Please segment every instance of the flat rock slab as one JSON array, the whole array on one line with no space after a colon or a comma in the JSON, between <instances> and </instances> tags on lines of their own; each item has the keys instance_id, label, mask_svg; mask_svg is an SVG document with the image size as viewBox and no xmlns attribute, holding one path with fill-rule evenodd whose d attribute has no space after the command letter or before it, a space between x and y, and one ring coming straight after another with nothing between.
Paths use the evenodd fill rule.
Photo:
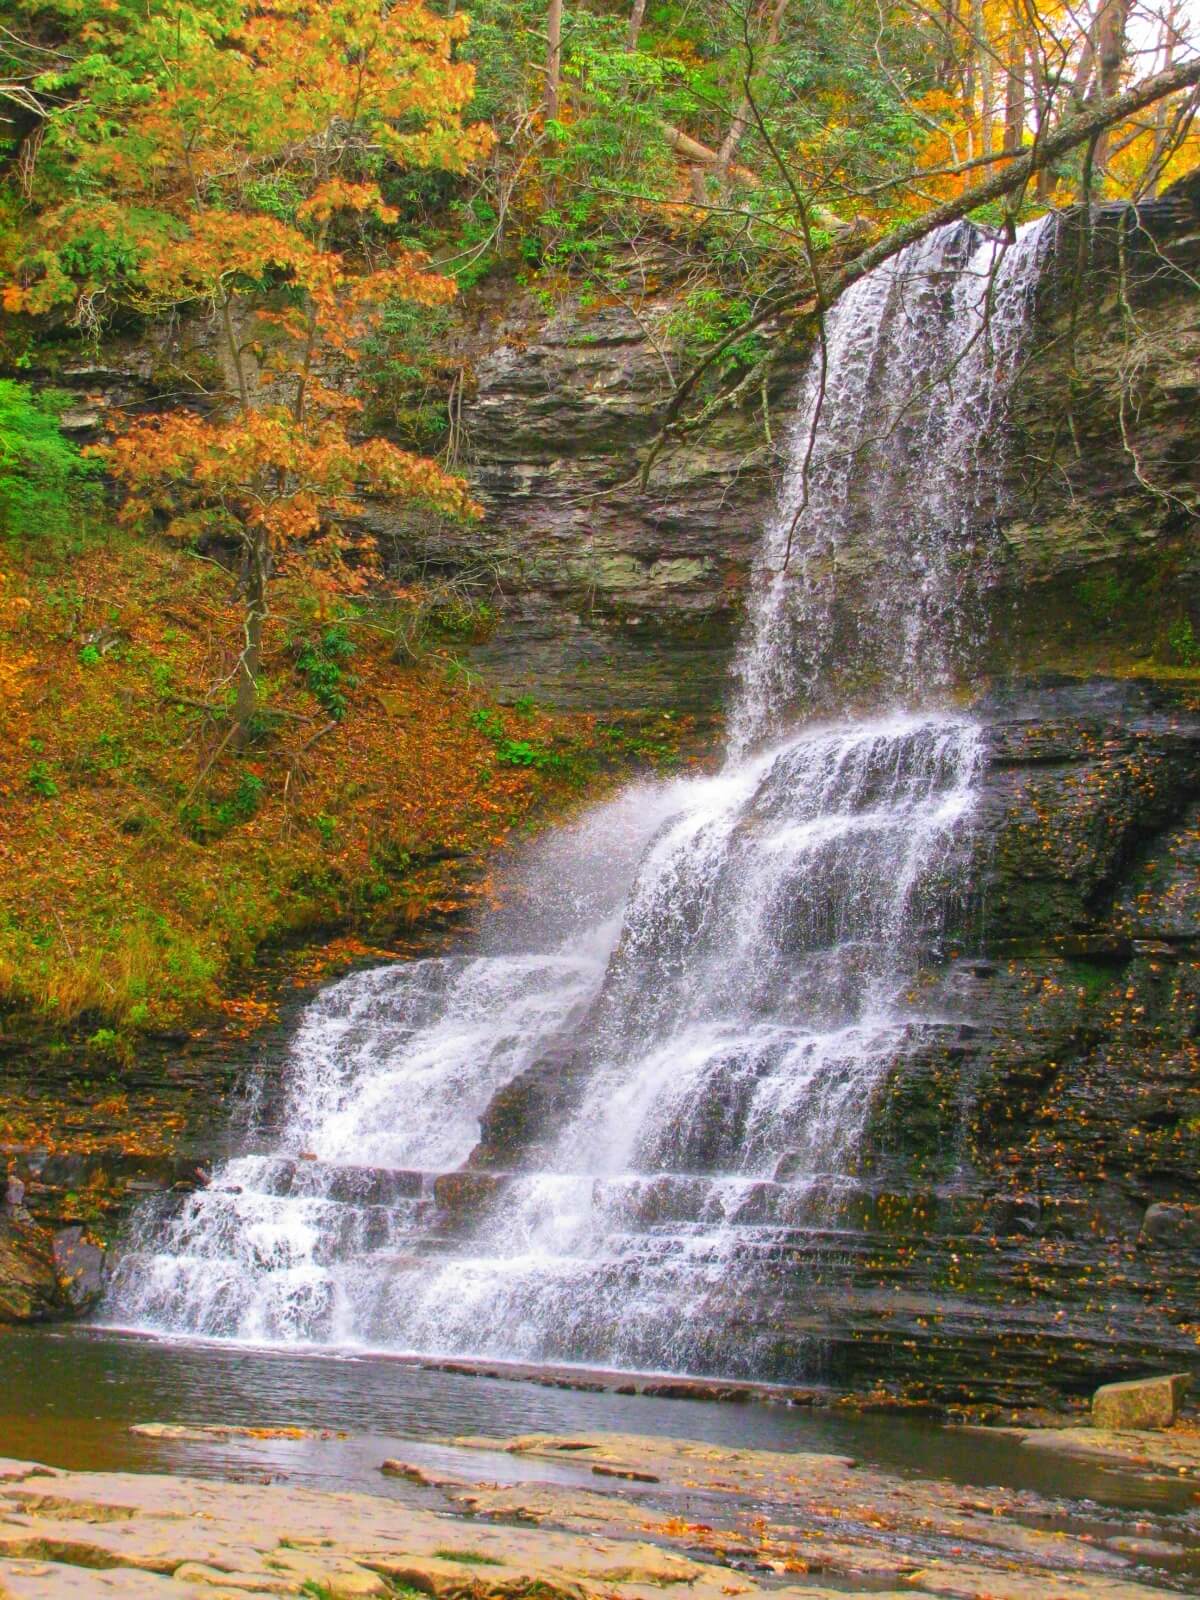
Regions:
<instances>
[{"instance_id":1,"label":"flat rock slab","mask_svg":"<svg viewBox=\"0 0 1200 1600\"><path fill-rule=\"evenodd\" d=\"M1024 1430L1015 1428L970 1430L981 1434L1000 1433L1020 1439L1023 1448L1041 1452L1071 1456L1146 1478L1200 1479L1200 1426L1177 1425L1167 1430L1114 1430L1097 1427L1080 1427Z\"/></svg>"},{"instance_id":2,"label":"flat rock slab","mask_svg":"<svg viewBox=\"0 0 1200 1600\"><path fill-rule=\"evenodd\" d=\"M131 1425L128 1430L131 1435L166 1441L224 1441L237 1439L283 1441L301 1441L320 1438L347 1437L344 1433L338 1434L328 1430L293 1427L258 1427L231 1425L205 1424L200 1425L148 1423Z\"/></svg>"},{"instance_id":3,"label":"flat rock slab","mask_svg":"<svg viewBox=\"0 0 1200 1600\"><path fill-rule=\"evenodd\" d=\"M361 1494L330 1493L282 1484L221 1483L161 1475L67 1472L0 1460L0 1600L143 1600L239 1600L258 1595L315 1595L356 1600L415 1590L435 1600L659 1600L671 1590L692 1600L832 1600L856 1593L886 1600L917 1594L975 1600L1163 1600L1172 1592L1149 1583L1146 1549L1122 1551L1044 1524L1055 1506L1034 1495L901 1478L857 1466L846 1456L739 1449L630 1435L538 1436L470 1443L546 1461L579 1463L583 1487L561 1482L500 1485L456 1479L421 1484L443 1496L439 1508Z\"/></svg>"}]
</instances>

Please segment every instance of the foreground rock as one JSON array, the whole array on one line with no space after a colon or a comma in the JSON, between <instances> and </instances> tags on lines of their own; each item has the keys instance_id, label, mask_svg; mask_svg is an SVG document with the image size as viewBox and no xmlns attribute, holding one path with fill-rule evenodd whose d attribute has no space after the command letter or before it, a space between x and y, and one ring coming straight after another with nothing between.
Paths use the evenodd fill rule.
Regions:
<instances>
[{"instance_id":1,"label":"foreground rock","mask_svg":"<svg viewBox=\"0 0 1200 1600\"><path fill-rule=\"evenodd\" d=\"M52 1238L48 1231L0 1213L0 1323L40 1320L61 1312L52 1248Z\"/></svg>"},{"instance_id":2,"label":"foreground rock","mask_svg":"<svg viewBox=\"0 0 1200 1600\"><path fill-rule=\"evenodd\" d=\"M1103 1427L1081 1427L1030 1429L1008 1428L978 1430L987 1434L1018 1438L1025 1450L1049 1455L1070 1457L1148 1480L1176 1483L1200 1483L1200 1426L1177 1426L1166 1430L1140 1431L1118 1431Z\"/></svg>"},{"instance_id":3,"label":"foreground rock","mask_svg":"<svg viewBox=\"0 0 1200 1600\"><path fill-rule=\"evenodd\" d=\"M0 1323L41 1322L76 1316L92 1308L102 1291L104 1251L86 1237L81 1226L54 1231L40 1224L23 1208L0 1210Z\"/></svg>"},{"instance_id":4,"label":"foreground rock","mask_svg":"<svg viewBox=\"0 0 1200 1600\"><path fill-rule=\"evenodd\" d=\"M1170 1428L1176 1421L1182 1401L1190 1386L1190 1377L1186 1374L1175 1374L1102 1386L1093 1396L1092 1417L1096 1428L1118 1431Z\"/></svg>"},{"instance_id":5,"label":"foreground rock","mask_svg":"<svg viewBox=\"0 0 1200 1600\"><path fill-rule=\"evenodd\" d=\"M247 1595L304 1595L334 1600L415 1592L443 1600L643 1600L672 1591L698 1599L835 1600L835 1596L956 1596L972 1600L1164 1600L1200 1553L1174 1530L1147 1540L1150 1525L1116 1518L1101 1536L1071 1532L1058 1505L1031 1494L903 1479L861 1468L844 1456L721 1448L694 1442L614 1435L532 1435L506 1440L453 1440L463 1473L432 1472L395 1458L387 1464L405 1499L325 1493L277 1484L204 1482L164 1476L61 1472L27 1463L0 1461L0 1597L5 1600L88 1600L101 1596L240 1600ZM500 1483L506 1460L519 1460L529 1481ZM321 1449L321 1442L296 1439L296 1449Z\"/></svg>"}]
</instances>

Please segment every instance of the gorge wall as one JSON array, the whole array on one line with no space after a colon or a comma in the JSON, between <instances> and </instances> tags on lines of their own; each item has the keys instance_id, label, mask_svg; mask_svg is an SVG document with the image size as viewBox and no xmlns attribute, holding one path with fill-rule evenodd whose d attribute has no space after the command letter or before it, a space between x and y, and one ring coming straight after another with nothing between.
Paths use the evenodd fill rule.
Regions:
<instances>
[{"instance_id":1,"label":"gorge wall","mask_svg":"<svg viewBox=\"0 0 1200 1600\"><path fill-rule=\"evenodd\" d=\"M979 506L978 546L990 567L988 679L962 686L983 723L984 755L973 899L954 941L930 945L917 985L965 1023L931 1033L882 1083L855 1155L855 1181L835 1195L814 1192L773 1262L766 1289L738 1312L767 1358L760 1376L786 1378L802 1366L855 1389L878 1384L942 1402L1044 1403L1147 1368L1195 1367L1200 1299L1200 697L1200 561L1196 552L1200 179L1130 216L1118 209L1064 224L1039 297L1036 334L1011 393L1011 450L996 504ZM471 560L498 604L497 626L470 653L507 694L584 707L712 708L724 687L750 565L776 482L776 409L794 386L804 352L780 358L770 381L771 424L752 406L729 411L661 463L645 497L628 482L667 391L661 357L644 330L669 304L563 309L549 320L512 306L477 361L477 386L463 413L466 459L489 514ZM494 1097L468 1170L440 1179L431 1201L451 1239L530 1157L570 1086L570 1058L549 1056ZM462 555L436 528L397 524L378 506L366 518L412 558L452 570ZM117 396L138 377L116 367L80 378ZM848 551L849 573L878 559L866 517L862 544ZM40 1205L49 1219L65 1220L50 1167ZM179 1176L166 1167L137 1172L138 1193ZM215 1080L211 1124L223 1116Z\"/></svg>"},{"instance_id":2,"label":"gorge wall","mask_svg":"<svg viewBox=\"0 0 1200 1600\"><path fill-rule=\"evenodd\" d=\"M986 759L975 874L979 890L972 953L929 966L925 978L968 1023L893 1074L875 1104L861 1152L861 1188L817 1208L815 1232L796 1241L796 1271L821 1287L780 1324L785 1339L826 1332L830 1376L859 1385L868 1379L938 1398L1034 1404L1148 1370L1196 1369L1200 1275L1200 878L1200 713L1194 692L1099 678L1021 684L984 700Z\"/></svg>"},{"instance_id":3,"label":"gorge wall","mask_svg":"<svg viewBox=\"0 0 1200 1600\"><path fill-rule=\"evenodd\" d=\"M467 460L488 514L477 558L500 590L498 627L472 654L510 692L571 705L698 708L720 702L750 566L777 482L779 435L805 353L783 346L770 373L765 423L758 386L658 462L645 495L631 479L670 390L659 346L645 331L661 327L672 303L667 293L643 306L565 307L547 320L518 305L476 363L476 391L463 410ZM1191 540L1200 482L1195 433L1200 345L1195 283L1200 263L1200 177L1194 176L1139 211L1136 228L1123 208L1106 208L1088 223L1076 215L1063 226L1039 302L1037 335L1011 395L1012 444L998 530L993 506L980 506L980 534L993 570L994 671L1048 668L1087 672L1170 656L1167 626L1187 615L1200 638L1200 563ZM455 545L430 537L422 549L431 560L454 563ZM868 568L875 557L868 523L857 560Z\"/></svg>"},{"instance_id":4,"label":"gorge wall","mask_svg":"<svg viewBox=\"0 0 1200 1600\"><path fill-rule=\"evenodd\" d=\"M1038 298L1036 331L1010 395L1010 454L996 503L979 507L979 547L989 565L987 670L996 686L978 702L987 748L969 956L931 958L921 981L971 1022L897 1069L872 1108L855 1193L819 1198L777 1264L770 1294L743 1309L787 1375L805 1347L822 1349L828 1378L860 1388L873 1382L940 1400L1040 1403L1145 1369L1196 1368L1200 1311L1200 701L1197 401L1200 397L1200 176L1131 215L1118 207L1065 221ZM481 484L501 538L491 547L507 598L502 624L477 657L509 682L568 700L701 705L722 681L752 549L770 500L774 462L760 418L738 410L670 457L647 498L619 487L647 430L638 395L662 396L661 368L631 315L617 308L578 322L562 314L520 350L504 343L482 362L470 422ZM496 1099L472 1168L504 1170L563 1096L569 1063L551 1060ZM858 562L875 560L868 517Z\"/></svg>"}]
</instances>

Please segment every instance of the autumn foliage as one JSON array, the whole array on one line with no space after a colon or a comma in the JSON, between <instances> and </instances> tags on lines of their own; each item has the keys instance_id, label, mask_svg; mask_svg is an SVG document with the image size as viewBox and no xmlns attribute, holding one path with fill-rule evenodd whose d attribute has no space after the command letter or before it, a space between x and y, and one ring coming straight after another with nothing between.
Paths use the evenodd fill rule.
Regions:
<instances>
[{"instance_id":1,"label":"autumn foliage","mask_svg":"<svg viewBox=\"0 0 1200 1600\"><path fill-rule=\"evenodd\" d=\"M68 123L58 142L60 198L41 212L35 235L3 297L6 310L38 313L66 300L81 325L122 306L153 318L185 309L210 319L221 363L218 381L198 387L192 405L135 419L101 453L125 494L125 519L142 522L151 514L193 537L208 530L240 546L243 635L235 669L239 741L248 743L256 703L271 578L283 567L302 568L313 585L336 592L361 588L370 574L370 555L344 531L361 493L414 497L464 518L475 511L462 480L382 439L355 437L354 367L360 342L387 304L398 299L436 306L454 294L454 281L429 270L427 257L395 240L396 211L385 202L379 178L384 171L427 166L459 173L491 146L488 128L462 120L473 91L474 69L452 59L467 20L439 18L415 0L382 8L371 0L343 0L317 7L272 0L259 6L152 7L123 45L141 65L120 81L111 122L94 112Z\"/></svg>"}]
</instances>

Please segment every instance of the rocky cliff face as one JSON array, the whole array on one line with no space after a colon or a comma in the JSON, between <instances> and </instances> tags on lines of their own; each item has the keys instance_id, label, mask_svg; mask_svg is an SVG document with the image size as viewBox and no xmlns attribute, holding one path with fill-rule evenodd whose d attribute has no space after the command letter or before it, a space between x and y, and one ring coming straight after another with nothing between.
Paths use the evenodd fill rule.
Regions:
<instances>
[{"instance_id":1,"label":"rocky cliff face","mask_svg":"<svg viewBox=\"0 0 1200 1600\"><path fill-rule=\"evenodd\" d=\"M1200 302L1195 285L1200 263L1200 174L1194 174L1157 202L1139 209L1106 208L1087 225L1080 215L1067 219L1044 285L1034 351L1012 392L1011 484L995 550L995 665L1061 665L1082 671L1149 662L1196 664L1200 659L1200 567L1194 538L1200 505L1200 459L1196 447L1196 416L1200 393Z\"/></svg>"},{"instance_id":2,"label":"rocky cliff face","mask_svg":"<svg viewBox=\"0 0 1200 1600\"><path fill-rule=\"evenodd\" d=\"M901 1382L918 1391L1015 1403L1090 1388L1114 1375L1197 1366L1200 1247L1200 696L1143 684L1095 680L1023 685L986 700L988 764L977 831L978 928L965 931L971 955L932 965L926 978L965 1024L897 1068L874 1105L858 1193L827 1208L818 1232L798 1246L797 1282L816 1281L791 1336L825 1330L828 1370L844 1378Z\"/></svg>"},{"instance_id":3,"label":"rocky cliff face","mask_svg":"<svg viewBox=\"0 0 1200 1600\"><path fill-rule=\"evenodd\" d=\"M464 573L498 610L497 626L471 650L472 660L509 696L528 694L548 703L583 709L710 709L721 701L749 568L779 469L772 421L797 382L804 352L785 353L745 403L715 415L709 427L665 458L644 493L635 480L641 458L673 389L669 374L683 370L667 326L679 303L668 291L637 306L566 304L549 318L519 297L493 329L473 336L474 390L463 409L463 462L487 516L465 543L460 532L440 533L385 506L368 508L367 521L405 562Z\"/></svg>"},{"instance_id":4,"label":"rocky cliff face","mask_svg":"<svg viewBox=\"0 0 1200 1600\"><path fill-rule=\"evenodd\" d=\"M1118 208L1064 224L1040 294L1035 333L1013 392L1008 462L997 503L979 509L977 553L990 564L990 672L1000 685L978 705L987 726L987 773L977 826L976 901L955 958L931 956L921 982L964 1021L921 1041L878 1090L854 1185L814 1197L743 1328L783 1378L814 1369L856 1388L879 1382L937 1398L1036 1404L1148 1369L1196 1368L1200 1318L1200 896L1200 566L1195 539L1200 490L1195 407L1200 394L1200 176L1136 215ZM772 496L771 460L761 447L737 482L733 509L711 497L712 457L685 451L672 459L674 504L687 509L679 543L657 543L663 510L614 490L589 501L586 488L619 481L618 458L660 382L633 326L603 344L597 394L583 399L596 367L566 354L579 330L563 319L534 338L532 369L503 347L482 368L474 438L490 506L527 553L559 548L557 587L528 596L511 568L511 615L540 617L535 655L544 693L646 693L640 662L653 659L656 694L702 694L717 686L756 530ZM568 1049L545 1060L495 1098L470 1175L439 1194L449 1220L467 1218L493 1187L486 1172L537 1160L539 1140L572 1100L577 1061ZM595 526L610 567L598 569L585 622L576 612L568 572ZM633 553L688 558L687 581L652 584L653 561L621 565ZM735 414L717 446L737 454L754 430ZM601 677L579 677L571 654L584 636ZM683 648L677 628L684 615L712 631ZM509 622L485 652L504 669ZM560 410L567 398L592 420L573 430ZM609 400L618 369L626 380L619 405ZM528 422L540 406L551 436Z\"/></svg>"},{"instance_id":5,"label":"rocky cliff face","mask_svg":"<svg viewBox=\"0 0 1200 1600\"><path fill-rule=\"evenodd\" d=\"M670 392L660 340L670 301L632 308L567 306L546 322L519 315L502 324L477 365L477 389L463 412L468 458L488 519L471 552L501 596L499 625L473 654L507 691L578 706L700 707L720 702L751 559L778 482L778 442L805 351L784 351L773 370L765 423L757 391L662 459L645 494L630 480ZM1199 175L1135 214L1123 207L1065 221L1047 267L1034 337L1013 390L1008 466L996 502L978 507L974 558L990 568L991 667L1095 669L1110 661L1173 660L1169 629L1190 619L1200 640L1200 565L1188 541L1200 497L1193 417L1200 392L1200 331L1194 282L1200 269ZM454 548L435 540L424 547L433 560L455 562ZM868 568L877 557L867 517L860 559Z\"/></svg>"}]
</instances>

